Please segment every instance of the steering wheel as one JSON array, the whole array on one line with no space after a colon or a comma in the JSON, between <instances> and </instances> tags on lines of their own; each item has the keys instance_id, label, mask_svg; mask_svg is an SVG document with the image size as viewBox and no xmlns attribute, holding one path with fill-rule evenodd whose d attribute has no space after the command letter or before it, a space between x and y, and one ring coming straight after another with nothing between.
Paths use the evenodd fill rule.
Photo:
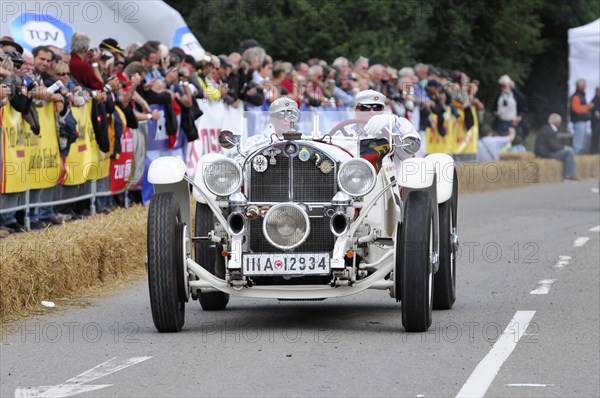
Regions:
<instances>
[{"instance_id":1,"label":"steering wheel","mask_svg":"<svg viewBox=\"0 0 600 398\"><path fill-rule=\"evenodd\" d=\"M329 131L328 135L333 136L338 132L341 132L343 136L348 137L353 137L355 132L361 135L365 135L363 127L367 124L368 119L360 118L355 118L347 120L341 122L336 125ZM348 131L347 127L351 125L356 125L357 127L356 132Z\"/></svg>"}]
</instances>

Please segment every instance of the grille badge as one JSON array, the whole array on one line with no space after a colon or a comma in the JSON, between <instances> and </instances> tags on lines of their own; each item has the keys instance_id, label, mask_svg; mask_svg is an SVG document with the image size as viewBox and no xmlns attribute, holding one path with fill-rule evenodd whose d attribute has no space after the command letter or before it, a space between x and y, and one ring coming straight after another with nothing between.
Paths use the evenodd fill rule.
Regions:
<instances>
[{"instance_id":1,"label":"grille badge","mask_svg":"<svg viewBox=\"0 0 600 398\"><path fill-rule=\"evenodd\" d=\"M282 152L280 149L274 148L272 147L263 151L263 155L270 158L269 164L274 166L275 165L277 164L275 157Z\"/></svg>"},{"instance_id":2,"label":"grille badge","mask_svg":"<svg viewBox=\"0 0 600 398\"><path fill-rule=\"evenodd\" d=\"M268 166L268 163L266 157L262 155L257 155L252 161L252 165L254 170L257 172L262 173L266 171Z\"/></svg>"},{"instance_id":3,"label":"grille badge","mask_svg":"<svg viewBox=\"0 0 600 398\"><path fill-rule=\"evenodd\" d=\"M334 167L333 162L328 159L325 159L320 163L319 168L324 174L326 174L330 173L333 169Z\"/></svg>"},{"instance_id":4,"label":"grille badge","mask_svg":"<svg viewBox=\"0 0 600 398\"><path fill-rule=\"evenodd\" d=\"M299 153L299 159L304 162L310 159L310 154L308 150L304 147L303 147Z\"/></svg>"}]
</instances>

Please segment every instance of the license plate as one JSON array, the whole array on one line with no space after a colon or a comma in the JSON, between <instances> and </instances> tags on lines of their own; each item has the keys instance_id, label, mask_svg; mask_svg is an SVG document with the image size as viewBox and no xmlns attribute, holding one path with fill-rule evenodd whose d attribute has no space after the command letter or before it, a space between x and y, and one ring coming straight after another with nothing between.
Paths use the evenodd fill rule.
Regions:
<instances>
[{"instance_id":1,"label":"license plate","mask_svg":"<svg viewBox=\"0 0 600 398\"><path fill-rule=\"evenodd\" d=\"M330 255L327 253L293 253L291 254L269 253L263 254L247 254L243 256L243 271L245 275L320 275L329 274L330 270Z\"/></svg>"}]
</instances>

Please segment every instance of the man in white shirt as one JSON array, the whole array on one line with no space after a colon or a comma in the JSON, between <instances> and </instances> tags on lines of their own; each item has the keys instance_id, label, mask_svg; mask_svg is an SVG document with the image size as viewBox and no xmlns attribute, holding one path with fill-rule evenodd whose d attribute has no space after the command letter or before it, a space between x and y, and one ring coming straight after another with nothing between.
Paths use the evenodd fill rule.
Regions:
<instances>
[{"instance_id":1,"label":"man in white shirt","mask_svg":"<svg viewBox=\"0 0 600 398\"><path fill-rule=\"evenodd\" d=\"M489 125L483 125L480 131L481 138L478 143L478 152L477 156L479 162L486 162L497 161L499 160L502 149L508 146L514 140L516 133L514 129L509 129L509 136L495 136L493 131Z\"/></svg>"}]
</instances>

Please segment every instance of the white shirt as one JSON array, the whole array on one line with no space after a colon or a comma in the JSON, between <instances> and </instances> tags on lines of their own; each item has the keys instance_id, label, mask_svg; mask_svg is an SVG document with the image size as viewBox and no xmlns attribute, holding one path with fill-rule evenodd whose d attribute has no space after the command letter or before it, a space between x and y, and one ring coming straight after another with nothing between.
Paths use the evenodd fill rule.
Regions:
<instances>
[{"instance_id":1,"label":"white shirt","mask_svg":"<svg viewBox=\"0 0 600 398\"><path fill-rule=\"evenodd\" d=\"M503 91L499 97L497 105L497 110L499 119L503 121L509 122L517 118L517 104L514 96L512 91L506 92Z\"/></svg>"},{"instance_id":2,"label":"white shirt","mask_svg":"<svg viewBox=\"0 0 600 398\"><path fill-rule=\"evenodd\" d=\"M478 143L478 151L477 158L479 162L485 162L498 161L500 157L501 150L510 143L510 137L492 136L487 136L480 139Z\"/></svg>"}]
</instances>

